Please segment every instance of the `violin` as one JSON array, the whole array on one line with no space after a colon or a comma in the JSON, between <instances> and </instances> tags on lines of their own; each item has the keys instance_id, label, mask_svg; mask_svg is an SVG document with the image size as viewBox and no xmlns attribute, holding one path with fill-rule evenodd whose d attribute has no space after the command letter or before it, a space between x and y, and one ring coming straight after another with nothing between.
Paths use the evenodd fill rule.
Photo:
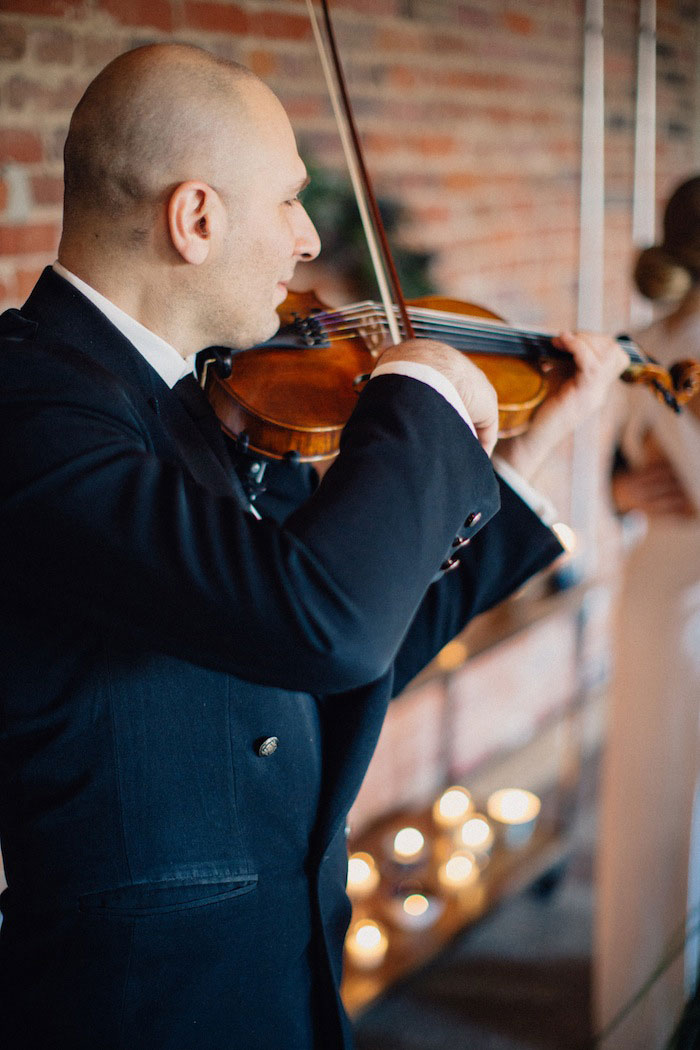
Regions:
<instances>
[{"instance_id":1,"label":"violin","mask_svg":"<svg viewBox=\"0 0 700 1050\"><path fill-rule=\"evenodd\" d=\"M497 392L501 438L523 433L540 404L575 372L571 355L552 346L552 337L527 329L511 328L489 310L453 299L431 297L407 303L404 299L365 162L326 0L321 0L326 34L324 38L311 0L305 0L381 297L382 303L364 302L335 310L325 307L313 293L291 293L279 309L281 325L278 335L265 344L236 355L220 350L206 351L199 378L224 429L244 450L273 459L290 458L302 461L326 460L336 456L344 427L381 351L390 343L416 337L437 339L463 351L483 370ZM693 361L678 362L669 372L649 359L625 336L619 338L631 361L622 378L648 384L660 398L676 410L700 388L700 365Z\"/></svg>"},{"instance_id":2,"label":"violin","mask_svg":"<svg viewBox=\"0 0 700 1050\"><path fill-rule=\"evenodd\" d=\"M321 303L313 292L290 293L278 309L282 323L278 334L266 343L236 355L220 350L205 352L200 378L224 431L246 451L272 459L292 458L306 463L333 458L338 452L341 433L380 354L390 342L384 306L370 300L333 310ZM575 373L571 355L552 346L552 336L529 329L508 326L497 315L483 307L453 299L433 296L406 302L414 336L439 340L465 352L489 379L497 392L500 438L524 433L541 403ZM700 365L691 360L681 361L668 370L650 360L628 336L619 336L618 341L627 352L631 362L621 379L646 384L675 411L700 389Z\"/></svg>"}]
</instances>

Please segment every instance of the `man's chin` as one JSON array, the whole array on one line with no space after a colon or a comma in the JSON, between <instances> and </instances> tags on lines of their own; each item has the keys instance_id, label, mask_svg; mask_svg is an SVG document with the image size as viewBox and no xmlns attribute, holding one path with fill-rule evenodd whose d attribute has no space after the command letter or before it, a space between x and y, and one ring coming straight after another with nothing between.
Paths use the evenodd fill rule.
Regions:
<instances>
[{"instance_id":1,"label":"man's chin","mask_svg":"<svg viewBox=\"0 0 700 1050\"><path fill-rule=\"evenodd\" d=\"M265 327L261 325L248 333L237 338L228 338L215 344L237 352L248 350L260 345L266 342L276 334L280 327L280 319L276 312L275 312Z\"/></svg>"}]
</instances>

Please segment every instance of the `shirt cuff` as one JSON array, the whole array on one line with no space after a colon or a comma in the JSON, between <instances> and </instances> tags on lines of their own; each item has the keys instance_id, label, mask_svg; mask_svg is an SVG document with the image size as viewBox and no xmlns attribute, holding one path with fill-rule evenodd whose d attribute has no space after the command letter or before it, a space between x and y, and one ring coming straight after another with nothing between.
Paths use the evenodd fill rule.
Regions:
<instances>
[{"instance_id":1,"label":"shirt cuff","mask_svg":"<svg viewBox=\"0 0 700 1050\"><path fill-rule=\"evenodd\" d=\"M381 375L390 374L397 374L418 380L433 388L453 407L476 436L474 425L454 384L439 371L431 366L423 363L410 361L393 361L388 363L378 365L371 374L371 379Z\"/></svg>"},{"instance_id":2,"label":"shirt cuff","mask_svg":"<svg viewBox=\"0 0 700 1050\"><path fill-rule=\"evenodd\" d=\"M558 518L555 506L549 499L527 481L507 462L498 455L492 455L492 464L494 469L508 485L541 520L547 526L551 528Z\"/></svg>"}]
</instances>

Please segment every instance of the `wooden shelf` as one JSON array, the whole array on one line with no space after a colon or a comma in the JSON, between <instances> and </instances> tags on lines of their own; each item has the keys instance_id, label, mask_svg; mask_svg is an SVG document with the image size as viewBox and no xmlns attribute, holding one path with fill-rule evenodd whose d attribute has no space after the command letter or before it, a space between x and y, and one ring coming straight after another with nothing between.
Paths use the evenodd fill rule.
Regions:
<instances>
[{"instance_id":1,"label":"wooden shelf","mask_svg":"<svg viewBox=\"0 0 700 1050\"><path fill-rule=\"evenodd\" d=\"M419 828L427 836L435 836L428 812L402 814L401 823L381 824L364 837L355 847L371 853L381 867L383 877L379 888L370 898L354 905L352 922L367 916L382 923L388 931L389 945L385 960L378 969L368 972L356 969L346 955L341 993L346 1009L351 1017L356 1016L398 981L405 978L429 961L466 927L476 922L504 897L522 889L556 867L567 856L567 843L554 824L543 819L538 824L529 842L521 848L509 849L497 843L476 884L459 895L447 895L438 889L437 868L451 850L445 838L433 838L432 854L423 868L404 873L390 862L381 863L387 842L399 827L409 825ZM445 906L434 924L424 929L402 929L392 923L391 913L394 894L404 897L413 891L439 900Z\"/></svg>"},{"instance_id":2,"label":"wooden shelf","mask_svg":"<svg viewBox=\"0 0 700 1050\"><path fill-rule=\"evenodd\" d=\"M383 877L372 897L354 904L352 922L369 917L385 926L389 942L384 962L376 970L364 971L354 966L346 950L341 994L348 1014L355 1017L399 982L429 962L463 930L478 921L504 898L529 886L561 865L570 851L567 830L576 805L576 784L580 762L581 736L578 728L567 745L576 751L576 762L568 752L560 761L558 778L545 794L540 818L528 843L519 848L508 848L497 840L477 882L460 894L448 894L439 886L437 871L455 847L448 838L435 830L430 807L391 814L350 842L352 851L366 851L374 857ZM577 677L567 701L538 726L538 736L552 724L575 720L593 692L581 670L581 640L587 617L586 602L590 587L582 583L560 591L543 590L540 580L540 592L529 589L478 618L415 679L408 691L436 677L449 677L476 655L494 648L550 616L562 613L575 617ZM387 859L395 832L404 826L418 827L433 850L423 866L404 869ZM437 902L436 919L431 925L410 927L395 922L397 907L410 893L421 893ZM501 755L491 755L486 761L490 767L511 753L529 747L529 740Z\"/></svg>"}]
</instances>

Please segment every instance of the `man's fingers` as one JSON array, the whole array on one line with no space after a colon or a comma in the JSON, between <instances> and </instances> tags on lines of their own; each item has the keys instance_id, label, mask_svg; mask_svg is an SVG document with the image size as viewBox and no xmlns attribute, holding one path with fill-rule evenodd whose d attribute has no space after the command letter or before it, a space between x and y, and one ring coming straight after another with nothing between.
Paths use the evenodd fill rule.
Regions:
<instances>
[{"instance_id":1,"label":"man's fingers","mask_svg":"<svg viewBox=\"0 0 700 1050\"><path fill-rule=\"evenodd\" d=\"M475 430L479 442L490 457L498 439L498 416L496 412L496 418L481 426L475 424Z\"/></svg>"},{"instance_id":2,"label":"man's fingers","mask_svg":"<svg viewBox=\"0 0 700 1050\"><path fill-rule=\"evenodd\" d=\"M598 372L603 368L606 374L619 375L629 366L629 356L615 339L607 335L582 331L575 332L566 330L553 337L552 342L555 347L566 350L572 354L579 370L583 372L590 371Z\"/></svg>"}]
</instances>

